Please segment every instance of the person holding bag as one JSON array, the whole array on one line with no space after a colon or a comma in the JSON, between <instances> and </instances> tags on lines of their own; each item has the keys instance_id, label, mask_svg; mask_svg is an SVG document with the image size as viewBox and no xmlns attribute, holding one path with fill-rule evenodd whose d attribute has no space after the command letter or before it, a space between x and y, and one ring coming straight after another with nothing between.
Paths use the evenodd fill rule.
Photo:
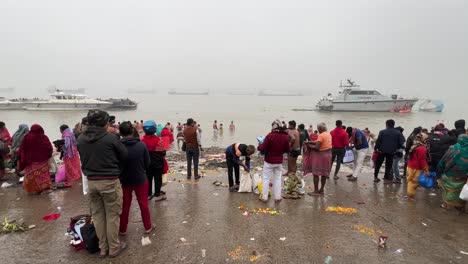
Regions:
<instances>
[{"instance_id":1,"label":"person holding bag","mask_svg":"<svg viewBox=\"0 0 468 264\"><path fill-rule=\"evenodd\" d=\"M229 192L235 192L239 191L240 177L240 166L242 166L246 172L250 172L250 156L255 153L255 147L252 145L248 145L244 144L236 143L227 147L225 154L226 154L226 161L228 170ZM245 165L240 160L241 155L245 157ZM233 177L233 170L235 174L235 183Z\"/></svg>"},{"instance_id":2,"label":"person holding bag","mask_svg":"<svg viewBox=\"0 0 468 264\"><path fill-rule=\"evenodd\" d=\"M407 168L407 194L409 199L414 199L416 193L416 189L419 187L418 178L422 172L429 177L429 168L428 164L429 154L427 150L428 139L428 135L425 133L419 133L414 139L413 144L409 152L409 158Z\"/></svg>"},{"instance_id":3,"label":"person holding bag","mask_svg":"<svg viewBox=\"0 0 468 264\"><path fill-rule=\"evenodd\" d=\"M365 135L360 129L349 127L348 126L346 130L349 136L350 147L352 147L354 155L353 166L353 173L347 176L349 181L357 181L358 177L360 173L366 156L369 148L369 145Z\"/></svg>"}]
</instances>

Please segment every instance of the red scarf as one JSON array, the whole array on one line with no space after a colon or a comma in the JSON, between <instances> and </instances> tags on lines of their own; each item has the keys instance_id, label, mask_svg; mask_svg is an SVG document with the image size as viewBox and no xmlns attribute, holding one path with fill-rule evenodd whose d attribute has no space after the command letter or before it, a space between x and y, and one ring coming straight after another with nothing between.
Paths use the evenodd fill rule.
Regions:
<instances>
[{"instance_id":1,"label":"red scarf","mask_svg":"<svg viewBox=\"0 0 468 264\"><path fill-rule=\"evenodd\" d=\"M34 162L44 162L50 159L52 155L53 148L51 143L48 137L44 133L43 128L39 125L36 124L31 127L30 133L26 134L22 142L20 147L21 167L26 167L30 165Z\"/></svg>"}]
</instances>

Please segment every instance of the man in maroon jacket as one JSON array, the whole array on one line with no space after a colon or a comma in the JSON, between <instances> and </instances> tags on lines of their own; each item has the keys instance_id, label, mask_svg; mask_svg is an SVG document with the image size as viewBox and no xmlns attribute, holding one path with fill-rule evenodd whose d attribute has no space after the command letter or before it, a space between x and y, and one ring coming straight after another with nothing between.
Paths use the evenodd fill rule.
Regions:
<instances>
[{"instance_id":1,"label":"man in maroon jacket","mask_svg":"<svg viewBox=\"0 0 468 264\"><path fill-rule=\"evenodd\" d=\"M348 146L349 142L349 138L347 133L343 128L342 121L337 119L336 124L336 128L330 132L330 133L332 137L332 155L331 166L333 166L333 163L336 157L336 164L334 178L335 180L339 179L338 174L339 171L345 154L346 149L344 149Z\"/></svg>"},{"instance_id":2,"label":"man in maroon jacket","mask_svg":"<svg viewBox=\"0 0 468 264\"><path fill-rule=\"evenodd\" d=\"M273 180L273 193L275 198L275 202L279 202L282 200L281 189L281 181L283 157L283 153L290 153L290 147L288 135L280 120L275 120L272 124L272 131L265 138L262 144L258 146L258 150L265 155L264 158L263 177L262 186L263 186L262 193L260 200L266 203L268 199L269 185L270 181Z\"/></svg>"}]
</instances>

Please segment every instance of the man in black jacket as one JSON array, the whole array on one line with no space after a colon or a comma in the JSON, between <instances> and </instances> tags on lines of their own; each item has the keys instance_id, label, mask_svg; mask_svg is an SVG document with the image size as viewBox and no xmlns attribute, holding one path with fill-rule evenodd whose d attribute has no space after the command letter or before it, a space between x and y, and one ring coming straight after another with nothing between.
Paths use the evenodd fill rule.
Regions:
<instances>
[{"instance_id":1,"label":"man in black jacket","mask_svg":"<svg viewBox=\"0 0 468 264\"><path fill-rule=\"evenodd\" d=\"M102 257L108 256L115 257L126 248L126 243L120 242L118 237L120 216L122 208L122 189L119 178L122 170L121 164L125 164L128 155L127 150L115 135L110 134L106 131L108 126L109 116L107 112L100 110L89 110L87 118L89 125L85 132L78 137L78 149L81 159L83 172L88 178L89 195L91 212L97 235L99 239L100 255Z\"/></svg>"},{"instance_id":2,"label":"man in black jacket","mask_svg":"<svg viewBox=\"0 0 468 264\"><path fill-rule=\"evenodd\" d=\"M393 177L392 169L393 163L393 158L395 154L398 149L403 149L405 140L401 132L394 128L395 124L394 120L391 119L386 121L386 129L380 131L375 145L375 150L379 152L379 154L375 165L374 178L374 182L379 182L380 180L378 177L379 172L382 165L385 159L385 171L384 182L385 184L392 183Z\"/></svg>"},{"instance_id":3,"label":"man in black jacket","mask_svg":"<svg viewBox=\"0 0 468 264\"><path fill-rule=\"evenodd\" d=\"M449 136L446 132L447 131L443 123L435 125L434 132L429 135L428 144L429 142L429 151L431 159L429 163L430 167L430 171L435 172L437 171L437 166L439 162L453 143L454 137Z\"/></svg>"}]
</instances>

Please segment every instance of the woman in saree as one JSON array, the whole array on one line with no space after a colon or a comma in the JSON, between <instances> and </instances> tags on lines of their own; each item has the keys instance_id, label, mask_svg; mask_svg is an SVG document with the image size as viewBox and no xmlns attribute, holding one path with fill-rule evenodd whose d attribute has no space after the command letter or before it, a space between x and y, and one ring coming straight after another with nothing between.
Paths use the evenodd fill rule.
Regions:
<instances>
[{"instance_id":1,"label":"woman in saree","mask_svg":"<svg viewBox=\"0 0 468 264\"><path fill-rule=\"evenodd\" d=\"M19 148L25 136L29 131L29 127L25 124L21 124L18 129L14 134L12 138L11 149L11 160L10 165L11 169L13 169L17 167L17 162L19 159Z\"/></svg>"},{"instance_id":2,"label":"woman in saree","mask_svg":"<svg viewBox=\"0 0 468 264\"><path fill-rule=\"evenodd\" d=\"M419 186L418 177L424 172L425 175L429 176L429 167L428 162L430 158L429 152L427 151L428 147L428 135L425 133L419 133L413 140L413 144L409 151L409 158L407 166L407 195L410 200L414 200L416 190Z\"/></svg>"},{"instance_id":3,"label":"woman in saree","mask_svg":"<svg viewBox=\"0 0 468 264\"><path fill-rule=\"evenodd\" d=\"M71 182L80 179L82 174L80 157L78 152L77 147L76 139L72 130L66 125L62 125L60 128L62 135L62 139L64 140L64 144L62 148L63 154L63 159L65 167L66 177L67 181Z\"/></svg>"},{"instance_id":4,"label":"woman in saree","mask_svg":"<svg viewBox=\"0 0 468 264\"><path fill-rule=\"evenodd\" d=\"M456 144L451 146L438 165L438 173L443 176L439 180L439 184L443 191L443 199L444 201L441 206L442 208L447 209L454 208L461 212L465 212L466 201L460 199L459 197L462 189L468 178L468 135L460 135Z\"/></svg>"},{"instance_id":5,"label":"woman in saree","mask_svg":"<svg viewBox=\"0 0 468 264\"><path fill-rule=\"evenodd\" d=\"M53 149L50 140L44 133L43 128L39 125L36 124L31 127L30 133L26 134L20 146L20 161L18 166L20 171L24 170L24 181L23 186L26 192L31 193L40 193L51 188L51 185L49 169L49 159L51 158Z\"/></svg>"}]
</instances>

